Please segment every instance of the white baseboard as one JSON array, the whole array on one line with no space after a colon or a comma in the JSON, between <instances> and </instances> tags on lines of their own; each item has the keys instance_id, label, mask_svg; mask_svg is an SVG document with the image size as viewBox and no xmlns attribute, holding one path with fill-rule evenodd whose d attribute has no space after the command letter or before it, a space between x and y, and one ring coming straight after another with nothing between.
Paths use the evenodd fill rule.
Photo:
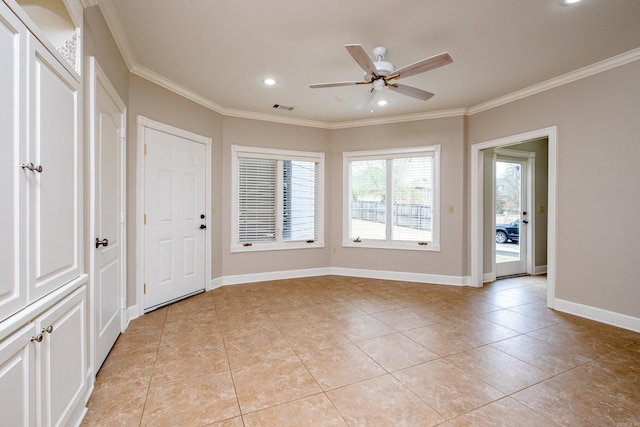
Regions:
<instances>
[{"instance_id":1,"label":"white baseboard","mask_svg":"<svg viewBox=\"0 0 640 427\"><path fill-rule=\"evenodd\" d=\"M453 276L413 273L363 269L341 268L337 268L325 268L271 272L241 275L227 276L212 279L207 290L211 290L223 286L266 281L308 277L313 277L327 275L337 275L353 277L371 278L375 279L405 281L423 283L438 284L458 286L467 286L470 282L470 277L460 276Z\"/></svg>"},{"instance_id":2,"label":"white baseboard","mask_svg":"<svg viewBox=\"0 0 640 427\"><path fill-rule=\"evenodd\" d=\"M450 285L455 286L467 286L471 278L462 276L452 276L404 272L346 268L331 268L331 274L354 277L372 278L374 279L403 281L434 284Z\"/></svg>"},{"instance_id":3,"label":"white baseboard","mask_svg":"<svg viewBox=\"0 0 640 427\"><path fill-rule=\"evenodd\" d=\"M496 281L496 275L495 271L491 271L493 272L484 273L483 278L483 283L487 283Z\"/></svg>"},{"instance_id":4,"label":"white baseboard","mask_svg":"<svg viewBox=\"0 0 640 427\"><path fill-rule=\"evenodd\" d=\"M210 282L210 286L207 290L215 289L221 286L232 285L261 282L265 281L289 279L307 277L314 277L332 274L329 268L318 268L314 269L294 270L258 273L238 275L228 276L212 279Z\"/></svg>"},{"instance_id":5,"label":"white baseboard","mask_svg":"<svg viewBox=\"0 0 640 427\"><path fill-rule=\"evenodd\" d=\"M533 270L533 275L539 275L546 274L547 272L547 265L544 265L540 266L535 266Z\"/></svg>"},{"instance_id":6,"label":"white baseboard","mask_svg":"<svg viewBox=\"0 0 640 427\"><path fill-rule=\"evenodd\" d=\"M630 316L594 307L556 298L554 301L554 308L557 310L607 324L630 330L636 332L640 332L640 318Z\"/></svg>"},{"instance_id":7,"label":"white baseboard","mask_svg":"<svg viewBox=\"0 0 640 427\"><path fill-rule=\"evenodd\" d=\"M134 306L130 306L126 311L125 328L124 326L125 331L131 321L135 319L141 315L138 304Z\"/></svg>"}]
</instances>

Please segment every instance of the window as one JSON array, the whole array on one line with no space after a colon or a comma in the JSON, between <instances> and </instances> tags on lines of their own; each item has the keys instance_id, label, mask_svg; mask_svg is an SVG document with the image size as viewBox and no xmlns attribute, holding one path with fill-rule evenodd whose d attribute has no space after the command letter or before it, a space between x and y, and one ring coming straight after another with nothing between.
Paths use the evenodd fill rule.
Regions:
<instances>
[{"instance_id":1,"label":"window","mask_svg":"<svg viewBox=\"0 0 640 427\"><path fill-rule=\"evenodd\" d=\"M233 208L232 252L263 250L271 250L316 247L323 247L323 187L324 153L292 151L236 146L232 146Z\"/></svg>"},{"instance_id":2,"label":"window","mask_svg":"<svg viewBox=\"0 0 640 427\"><path fill-rule=\"evenodd\" d=\"M349 152L343 153L345 185L343 246L427 250L439 251L439 169L440 145L404 149Z\"/></svg>"}]
</instances>

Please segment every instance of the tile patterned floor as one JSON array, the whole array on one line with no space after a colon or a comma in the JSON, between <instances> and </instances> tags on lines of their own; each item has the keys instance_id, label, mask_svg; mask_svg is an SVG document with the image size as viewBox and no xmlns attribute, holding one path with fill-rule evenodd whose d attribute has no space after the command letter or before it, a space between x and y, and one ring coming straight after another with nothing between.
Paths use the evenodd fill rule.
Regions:
<instances>
[{"instance_id":1,"label":"tile patterned floor","mask_svg":"<svg viewBox=\"0 0 640 427\"><path fill-rule=\"evenodd\" d=\"M230 286L207 292L140 317L121 335L98 375L83 426L495 426L640 426L640 334L546 309L546 278L538 276L500 280L481 289L330 276Z\"/></svg>"}]
</instances>

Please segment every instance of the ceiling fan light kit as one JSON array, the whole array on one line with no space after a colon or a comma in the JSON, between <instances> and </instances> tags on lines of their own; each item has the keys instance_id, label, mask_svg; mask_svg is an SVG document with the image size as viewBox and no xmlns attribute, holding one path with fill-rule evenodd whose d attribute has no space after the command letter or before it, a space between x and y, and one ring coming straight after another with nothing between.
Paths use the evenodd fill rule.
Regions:
<instances>
[{"instance_id":1,"label":"ceiling fan light kit","mask_svg":"<svg viewBox=\"0 0 640 427\"><path fill-rule=\"evenodd\" d=\"M370 104L376 92L387 88L397 93L425 101L431 98L435 94L411 86L395 83L394 80L418 74L449 64L453 62L451 56L446 52L416 62L396 70L394 64L383 60L387 52L386 47L377 47L373 49L373 55L375 62L370 58L362 46L358 44L348 44L344 46L352 57L365 72L365 77L363 81L353 81L311 84L309 88L321 88L356 85L371 84L371 88L357 104L356 109L364 109Z\"/></svg>"}]
</instances>

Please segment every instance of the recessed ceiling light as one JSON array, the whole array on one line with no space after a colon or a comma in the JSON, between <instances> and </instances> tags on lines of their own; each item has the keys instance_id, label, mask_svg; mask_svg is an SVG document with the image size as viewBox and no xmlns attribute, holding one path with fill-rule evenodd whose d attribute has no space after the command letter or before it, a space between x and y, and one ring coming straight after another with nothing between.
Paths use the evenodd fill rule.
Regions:
<instances>
[{"instance_id":1,"label":"recessed ceiling light","mask_svg":"<svg viewBox=\"0 0 640 427\"><path fill-rule=\"evenodd\" d=\"M379 100L377 103L377 105L382 106L384 106L388 104L388 101L386 100Z\"/></svg>"},{"instance_id":2,"label":"recessed ceiling light","mask_svg":"<svg viewBox=\"0 0 640 427\"><path fill-rule=\"evenodd\" d=\"M561 5L565 6L575 4L583 0L558 0L558 3Z\"/></svg>"},{"instance_id":3,"label":"recessed ceiling light","mask_svg":"<svg viewBox=\"0 0 640 427\"><path fill-rule=\"evenodd\" d=\"M275 79L271 78L266 78L262 81L265 85L270 86L272 86L276 84L277 82Z\"/></svg>"}]
</instances>

